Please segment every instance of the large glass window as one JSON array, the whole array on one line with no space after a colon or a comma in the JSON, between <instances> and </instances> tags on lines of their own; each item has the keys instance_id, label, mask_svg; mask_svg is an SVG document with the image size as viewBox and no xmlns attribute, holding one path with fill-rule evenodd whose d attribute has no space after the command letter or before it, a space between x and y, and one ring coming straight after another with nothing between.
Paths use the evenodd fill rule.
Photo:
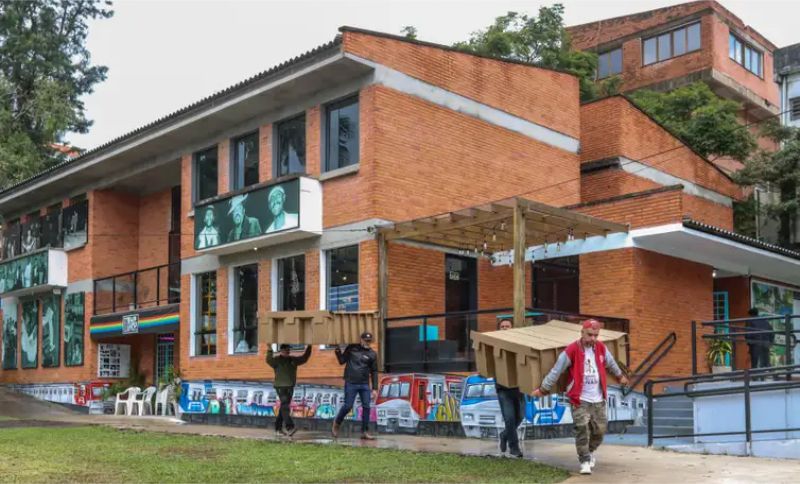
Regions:
<instances>
[{"instance_id":1,"label":"large glass window","mask_svg":"<svg viewBox=\"0 0 800 484\"><path fill-rule=\"evenodd\" d=\"M276 165L276 176L278 177L296 173L305 173L306 167L305 114L281 122L276 125L275 135L277 148L276 153L277 164Z\"/></svg>"},{"instance_id":2,"label":"large glass window","mask_svg":"<svg viewBox=\"0 0 800 484\"><path fill-rule=\"evenodd\" d=\"M234 268L234 293L233 297L234 311L233 334L234 353L248 353L257 351L258 305L258 264L252 264Z\"/></svg>"},{"instance_id":3,"label":"large glass window","mask_svg":"<svg viewBox=\"0 0 800 484\"><path fill-rule=\"evenodd\" d=\"M643 40L643 64L646 65L666 60L681 55L701 49L700 23L695 23L690 25L681 27L671 31Z\"/></svg>"},{"instance_id":4,"label":"large glass window","mask_svg":"<svg viewBox=\"0 0 800 484\"><path fill-rule=\"evenodd\" d=\"M217 323L217 281L216 272L208 272L196 276L196 303L197 313L195 317L195 355L216 355L217 337L216 331Z\"/></svg>"},{"instance_id":5,"label":"large glass window","mask_svg":"<svg viewBox=\"0 0 800 484\"><path fill-rule=\"evenodd\" d=\"M795 97L790 99L789 100L790 121L800 120L800 97Z\"/></svg>"},{"instance_id":6,"label":"large glass window","mask_svg":"<svg viewBox=\"0 0 800 484\"><path fill-rule=\"evenodd\" d=\"M327 256L328 280L328 309L335 311L355 311L359 310L358 281L358 245L329 250Z\"/></svg>"},{"instance_id":7,"label":"large glass window","mask_svg":"<svg viewBox=\"0 0 800 484\"><path fill-rule=\"evenodd\" d=\"M562 311L572 313L579 313L579 258L575 256L538 261L533 264L533 304L536 308Z\"/></svg>"},{"instance_id":8,"label":"large glass window","mask_svg":"<svg viewBox=\"0 0 800 484\"><path fill-rule=\"evenodd\" d=\"M217 150L216 146L206 150L198 152L194 154L194 200L198 201L213 197L218 194L218 173Z\"/></svg>"},{"instance_id":9,"label":"large glass window","mask_svg":"<svg viewBox=\"0 0 800 484\"><path fill-rule=\"evenodd\" d=\"M326 111L326 158L325 169L329 171L359 163L359 106L358 97L354 97L328 105Z\"/></svg>"},{"instance_id":10,"label":"large glass window","mask_svg":"<svg viewBox=\"0 0 800 484\"><path fill-rule=\"evenodd\" d=\"M763 55L761 51L732 34L729 34L729 57L736 62L740 64L746 69L759 77L763 77Z\"/></svg>"},{"instance_id":11,"label":"large glass window","mask_svg":"<svg viewBox=\"0 0 800 484\"><path fill-rule=\"evenodd\" d=\"M277 260L278 288L278 310L283 311L298 311L305 310L305 255L300 255L296 256Z\"/></svg>"},{"instance_id":12,"label":"large glass window","mask_svg":"<svg viewBox=\"0 0 800 484\"><path fill-rule=\"evenodd\" d=\"M233 140L232 144L233 152L232 174L233 184L233 189L236 190L258 183L259 173L258 174L259 152L258 133L257 132L242 136Z\"/></svg>"},{"instance_id":13,"label":"large glass window","mask_svg":"<svg viewBox=\"0 0 800 484\"><path fill-rule=\"evenodd\" d=\"M598 79L602 79L611 76L619 74L622 72L622 49L618 48L608 52L598 55Z\"/></svg>"}]
</instances>

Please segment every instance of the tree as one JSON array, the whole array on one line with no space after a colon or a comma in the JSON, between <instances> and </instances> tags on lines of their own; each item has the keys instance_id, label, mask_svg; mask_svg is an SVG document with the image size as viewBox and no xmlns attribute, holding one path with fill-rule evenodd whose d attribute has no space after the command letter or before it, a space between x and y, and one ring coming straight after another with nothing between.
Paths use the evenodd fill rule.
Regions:
<instances>
[{"instance_id":1,"label":"tree","mask_svg":"<svg viewBox=\"0 0 800 484\"><path fill-rule=\"evenodd\" d=\"M407 38L412 40L416 40L417 38L417 34L418 32L416 27L412 26L408 25L410 26L404 26L401 30L401 34Z\"/></svg>"},{"instance_id":2,"label":"tree","mask_svg":"<svg viewBox=\"0 0 800 484\"><path fill-rule=\"evenodd\" d=\"M762 127L762 134L772 139L781 145L778 151L760 150L747 160L744 167L735 176L739 183L749 186L758 186L770 188L777 196L772 200L767 199L759 210L764 209L766 215L778 222L778 244L784 247L797 246L800 241L792 240L792 233L798 217L798 189L800 185L800 129L781 125L774 120Z\"/></svg>"},{"instance_id":3,"label":"tree","mask_svg":"<svg viewBox=\"0 0 800 484\"><path fill-rule=\"evenodd\" d=\"M756 146L755 137L737 120L737 113L741 111L741 105L737 102L720 98L704 82L697 82L666 92L659 92L648 90L642 90L631 93L630 97L634 103L669 129L701 155L705 157L714 156L729 156L743 161L752 153Z\"/></svg>"},{"instance_id":4,"label":"tree","mask_svg":"<svg viewBox=\"0 0 800 484\"><path fill-rule=\"evenodd\" d=\"M619 83L613 79L596 83L597 55L590 52L575 51L571 49L571 43L563 21L564 7L560 4L556 4L551 7L541 7L538 12L538 17L512 12L496 18L494 23L486 28L472 33L467 41L455 43L454 47L480 54L533 63L546 67L564 70L576 75L580 80L581 100L591 100L599 95L615 94Z\"/></svg>"},{"instance_id":5,"label":"tree","mask_svg":"<svg viewBox=\"0 0 800 484\"><path fill-rule=\"evenodd\" d=\"M61 161L65 155L54 146L63 143L66 132L86 133L92 123L85 115L83 103L80 97L93 91L93 86L106 78L107 67L91 65L89 52L85 47L89 20L112 17L111 2L102 0L42 0L32 1L0 0L0 185L5 186L29 177Z\"/></svg>"}]
</instances>

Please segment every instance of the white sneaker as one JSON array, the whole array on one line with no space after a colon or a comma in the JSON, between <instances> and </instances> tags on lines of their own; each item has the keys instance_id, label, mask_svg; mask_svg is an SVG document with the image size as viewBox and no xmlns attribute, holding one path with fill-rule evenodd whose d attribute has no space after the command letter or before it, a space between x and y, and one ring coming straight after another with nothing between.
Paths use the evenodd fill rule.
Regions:
<instances>
[{"instance_id":1,"label":"white sneaker","mask_svg":"<svg viewBox=\"0 0 800 484\"><path fill-rule=\"evenodd\" d=\"M593 473L591 467L590 462L586 461L588 462L582 462L580 468L580 474L584 475L588 475Z\"/></svg>"},{"instance_id":2,"label":"white sneaker","mask_svg":"<svg viewBox=\"0 0 800 484\"><path fill-rule=\"evenodd\" d=\"M594 453L590 454L590 462L589 460L590 466L593 470L596 464L596 460L594 454L592 454Z\"/></svg>"}]
</instances>

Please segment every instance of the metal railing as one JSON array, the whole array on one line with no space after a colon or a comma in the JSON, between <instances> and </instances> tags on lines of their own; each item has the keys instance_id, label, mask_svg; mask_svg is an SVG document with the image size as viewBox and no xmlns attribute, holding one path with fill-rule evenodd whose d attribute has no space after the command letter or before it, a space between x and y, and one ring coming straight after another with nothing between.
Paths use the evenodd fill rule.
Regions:
<instances>
[{"instance_id":1,"label":"metal railing","mask_svg":"<svg viewBox=\"0 0 800 484\"><path fill-rule=\"evenodd\" d=\"M632 379L629 385L622 390L623 397L632 392L635 388L666 355L677 342L677 333L671 332L651 351L629 375Z\"/></svg>"},{"instance_id":2,"label":"metal railing","mask_svg":"<svg viewBox=\"0 0 800 484\"><path fill-rule=\"evenodd\" d=\"M800 380L792 378L792 374L800 372L800 365L791 365L778 367L737 371L726 373L695 375L688 377L667 378L647 381L645 385L645 393L647 400L647 420L648 446L652 446L655 439L709 437L744 435L748 451L752 443L752 434L795 432L800 431L800 427L753 430L751 409L752 405L751 397L753 393L780 390L800 389ZM742 394L744 401L744 429L735 431L661 435L654 435L654 399L661 399L681 397L695 398L700 397L731 395ZM717 388L698 390L691 387L700 383L708 383L721 382L730 383L742 380L742 386ZM654 387L663 387L669 383L683 383L683 391L654 393ZM774 379L754 386L752 382L754 378L764 380L768 378Z\"/></svg>"},{"instance_id":3,"label":"metal railing","mask_svg":"<svg viewBox=\"0 0 800 484\"><path fill-rule=\"evenodd\" d=\"M794 363L793 350L797 343L797 335L800 334L800 329L793 329L793 320L800 319L800 315L782 315L780 316L763 316L711 321L691 322L692 375L698 375L697 347L698 339L698 329L713 327L715 332L701 335L700 339L708 341L718 340L729 341L732 347L731 357L731 369L736 369L737 343L747 343L747 337L769 335L769 346L784 346L784 364L789 367ZM759 321L782 321L783 330L755 330L748 327L750 323Z\"/></svg>"},{"instance_id":4,"label":"metal railing","mask_svg":"<svg viewBox=\"0 0 800 484\"><path fill-rule=\"evenodd\" d=\"M475 358L470 336L471 331L493 331L500 320L513 318L513 308L498 308L493 309L462 311L394 317L384 319L385 341L385 366L387 372L428 372L475 371ZM572 313L536 308L526 308L526 323L530 325L544 324L554 319L577 323L586 319L596 319L604 323L604 328L628 333L629 322L625 319Z\"/></svg>"},{"instance_id":5,"label":"metal railing","mask_svg":"<svg viewBox=\"0 0 800 484\"><path fill-rule=\"evenodd\" d=\"M122 311L130 311L180 302L180 262L162 265L115 275L108 277L94 280L94 315L110 314Z\"/></svg>"}]
</instances>

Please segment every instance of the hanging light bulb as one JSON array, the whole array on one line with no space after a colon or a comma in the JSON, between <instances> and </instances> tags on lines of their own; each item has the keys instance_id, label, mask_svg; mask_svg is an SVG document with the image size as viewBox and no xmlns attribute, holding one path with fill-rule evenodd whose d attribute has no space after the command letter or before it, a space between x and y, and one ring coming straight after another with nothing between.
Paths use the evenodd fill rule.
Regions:
<instances>
[{"instance_id":1,"label":"hanging light bulb","mask_svg":"<svg viewBox=\"0 0 800 484\"><path fill-rule=\"evenodd\" d=\"M493 232L492 237L492 241L496 241L496 234L497 233Z\"/></svg>"},{"instance_id":2,"label":"hanging light bulb","mask_svg":"<svg viewBox=\"0 0 800 484\"><path fill-rule=\"evenodd\" d=\"M483 243L483 249L484 251L488 249L488 244L485 240Z\"/></svg>"},{"instance_id":3,"label":"hanging light bulb","mask_svg":"<svg viewBox=\"0 0 800 484\"><path fill-rule=\"evenodd\" d=\"M501 222L501 225L500 230L505 230L505 222Z\"/></svg>"}]
</instances>

